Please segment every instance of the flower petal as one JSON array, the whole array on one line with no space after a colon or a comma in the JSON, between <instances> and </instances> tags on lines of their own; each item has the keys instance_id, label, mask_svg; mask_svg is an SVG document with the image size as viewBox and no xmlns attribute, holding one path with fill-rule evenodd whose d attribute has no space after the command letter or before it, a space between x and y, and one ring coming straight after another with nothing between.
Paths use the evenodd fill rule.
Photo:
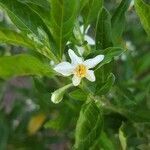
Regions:
<instances>
[{"instance_id":1,"label":"flower petal","mask_svg":"<svg viewBox=\"0 0 150 150\"><path fill-rule=\"evenodd\" d=\"M82 26L84 25L80 26L80 30L83 35L84 31L84 26Z\"/></svg>"},{"instance_id":2,"label":"flower petal","mask_svg":"<svg viewBox=\"0 0 150 150\"><path fill-rule=\"evenodd\" d=\"M79 56L82 56L84 52L84 47L80 46L76 46L77 49L79 54L81 55Z\"/></svg>"},{"instance_id":3,"label":"flower petal","mask_svg":"<svg viewBox=\"0 0 150 150\"><path fill-rule=\"evenodd\" d=\"M83 64L87 66L89 68L93 68L98 64L104 59L104 55L99 55L91 59L87 59L86 62L85 60Z\"/></svg>"},{"instance_id":4,"label":"flower petal","mask_svg":"<svg viewBox=\"0 0 150 150\"><path fill-rule=\"evenodd\" d=\"M89 24L85 30L85 34L87 34L90 27L90 26Z\"/></svg>"},{"instance_id":5,"label":"flower petal","mask_svg":"<svg viewBox=\"0 0 150 150\"><path fill-rule=\"evenodd\" d=\"M75 75L74 75L72 79L72 81L74 86L78 86L80 84L81 80L81 78Z\"/></svg>"},{"instance_id":6,"label":"flower petal","mask_svg":"<svg viewBox=\"0 0 150 150\"><path fill-rule=\"evenodd\" d=\"M83 24L82 26L80 26L80 30L83 35L84 33L85 32L86 35L87 34L90 27L90 25L88 25L86 29L84 28ZM85 31L84 31L85 30Z\"/></svg>"},{"instance_id":7,"label":"flower petal","mask_svg":"<svg viewBox=\"0 0 150 150\"><path fill-rule=\"evenodd\" d=\"M68 76L72 74L74 69L74 68L70 63L66 62L61 62L63 63L59 63L59 64L55 66L54 70L59 73L65 76Z\"/></svg>"},{"instance_id":8,"label":"flower petal","mask_svg":"<svg viewBox=\"0 0 150 150\"><path fill-rule=\"evenodd\" d=\"M86 35L85 34L84 38L88 43L90 45L95 45L95 42L90 36Z\"/></svg>"},{"instance_id":9,"label":"flower petal","mask_svg":"<svg viewBox=\"0 0 150 150\"><path fill-rule=\"evenodd\" d=\"M96 79L94 73L94 71L92 70L88 70L86 76L86 77L89 81L94 82Z\"/></svg>"},{"instance_id":10,"label":"flower petal","mask_svg":"<svg viewBox=\"0 0 150 150\"><path fill-rule=\"evenodd\" d=\"M74 65L83 63L83 59L82 58L77 56L74 52L73 50L69 49L68 52L69 55L71 60L71 63Z\"/></svg>"}]
</instances>

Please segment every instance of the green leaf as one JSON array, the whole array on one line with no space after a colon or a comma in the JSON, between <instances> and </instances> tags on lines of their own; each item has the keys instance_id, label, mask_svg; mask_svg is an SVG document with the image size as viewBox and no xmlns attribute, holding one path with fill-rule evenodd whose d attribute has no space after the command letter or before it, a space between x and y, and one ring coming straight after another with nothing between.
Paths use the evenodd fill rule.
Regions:
<instances>
[{"instance_id":1,"label":"green leaf","mask_svg":"<svg viewBox=\"0 0 150 150\"><path fill-rule=\"evenodd\" d=\"M124 134L123 129L123 123L119 129L119 138L122 148L122 150L126 150L127 148L127 140Z\"/></svg>"},{"instance_id":2,"label":"green leaf","mask_svg":"<svg viewBox=\"0 0 150 150\"><path fill-rule=\"evenodd\" d=\"M111 140L111 138L110 140L108 136L104 131L101 133L100 140L101 146L102 146L104 150L115 150L116 149L114 145Z\"/></svg>"},{"instance_id":3,"label":"green leaf","mask_svg":"<svg viewBox=\"0 0 150 150\"><path fill-rule=\"evenodd\" d=\"M90 0L80 0L80 10L82 10L89 1Z\"/></svg>"},{"instance_id":4,"label":"green leaf","mask_svg":"<svg viewBox=\"0 0 150 150\"><path fill-rule=\"evenodd\" d=\"M82 2L84 7L82 11L82 14L85 26L86 27L94 21L95 21L97 17L99 12L101 9L103 5L103 0L88 0L85 2L80 1Z\"/></svg>"},{"instance_id":5,"label":"green leaf","mask_svg":"<svg viewBox=\"0 0 150 150\"><path fill-rule=\"evenodd\" d=\"M114 43L118 43L120 40L125 27L125 13L127 10L131 1L132 0L122 0L122 1L114 13L112 17L112 31L114 42Z\"/></svg>"},{"instance_id":6,"label":"green leaf","mask_svg":"<svg viewBox=\"0 0 150 150\"><path fill-rule=\"evenodd\" d=\"M104 60L100 63L96 69L100 68L101 67L106 64L110 63L114 58L115 57L121 55L124 51L125 50L119 47L111 47L107 48L105 50L96 52L94 53L96 54L103 54L104 56Z\"/></svg>"},{"instance_id":7,"label":"green leaf","mask_svg":"<svg viewBox=\"0 0 150 150\"><path fill-rule=\"evenodd\" d=\"M135 0L135 9L137 13L140 18L142 24L145 30L150 37L150 5L146 4L143 0Z\"/></svg>"},{"instance_id":8,"label":"green leaf","mask_svg":"<svg viewBox=\"0 0 150 150\"><path fill-rule=\"evenodd\" d=\"M39 0L18 0L19 2L24 3L34 4L43 8L47 10L49 10L50 5L49 4L47 0L41 0L43 1Z\"/></svg>"},{"instance_id":9,"label":"green leaf","mask_svg":"<svg viewBox=\"0 0 150 150\"><path fill-rule=\"evenodd\" d=\"M51 50L49 45L48 45L50 41L48 41L48 39L43 39L46 38L47 38L47 34L49 35L49 40L52 40L50 39L51 35L46 26L42 20L37 13L33 11L26 5L21 3L16 0L0 0L0 6L7 11L8 14L13 23L25 34L27 34L33 41L33 42L36 46L36 50L43 55L51 59L55 60L55 62L57 62L56 58L54 54ZM29 13L26 13L27 12Z\"/></svg>"},{"instance_id":10,"label":"green leaf","mask_svg":"<svg viewBox=\"0 0 150 150\"><path fill-rule=\"evenodd\" d=\"M145 107L140 107L143 105L135 106L137 105L131 106L127 108L123 106L115 106L111 105L113 106L109 105L111 106L103 106L103 109L106 109L107 112L109 110L115 112L115 113L119 113L119 114L125 117L132 122L137 122L142 123L146 122L149 123L150 121L150 109L149 109L144 106Z\"/></svg>"},{"instance_id":11,"label":"green leaf","mask_svg":"<svg viewBox=\"0 0 150 150\"><path fill-rule=\"evenodd\" d=\"M57 43L58 50L57 52L60 57L62 56L65 46L66 43L69 39L72 33L75 21L76 20L79 6L79 0L48 0L50 1L51 9L51 15L50 22L51 20L51 25L50 29L52 34L54 38L56 43Z\"/></svg>"},{"instance_id":12,"label":"green leaf","mask_svg":"<svg viewBox=\"0 0 150 150\"><path fill-rule=\"evenodd\" d=\"M137 60L136 69L137 67L136 75L141 74L143 74L143 72L147 72L149 70L150 66L150 58L149 60L150 56L150 52L149 52L145 53L145 55L143 55Z\"/></svg>"},{"instance_id":13,"label":"green leaf","mask_svg":"<svg viewBox=\"0 0 150 150\"><path fill-rule=\"evenodd\" d=\"M114 145L107 135L104 131L102 131L100 137L96 140L94 144L90 149L91 150L102 150L100 149L109 150L116 150L115 146Z\"/></svg>"},{"instance_id":14,"label":"green leaf","mask_svg":"<svg viewBox=\"0 0 150 150\"><path fill-rule=\"evenodd\" d=\"M137 122L150 122L150 117L149 113L150 115L150 110L146 108L146 109L138 107L136 107L134 108L129 110L125 109L121 109L121 113L123 113L129 120Z\"/></svg>"},{"instance_id":15,"label":"green leaf","mask_svg":"<svg viewBox=\"0 0 150 150\"><path fill-rule=\"evenodd\" d=\"M42 26L39 28L38 26L38 36L37 36L40 41L42 45L43 48L44 46L49 48L48 52L46 49L42 50L40 50L38 51L47 57L51 57L50 58L54 57L52 55L56 54L56 49L57 49L55 44L54 39L51 34L50 31L51 23L50 16L51 18L50 13L50 2L49 4L48 0L42 0L44 1L36 0L38 1L34 0L20 0L19 2L23 3L23 5L25 5L29 8L38 16L39 20L41 20L41 24L43 20L44 24L45 23L43 26L43 28L41 28ZM48 54L44 54L44 50L46 53ZM39 49L41 49L40 47ZM44 29L46 30L43 30Z\"/></svg>"},{"instance_id":16,"label":"green leaf","mask_svg":"<svg viewBox=\"0 0 150 150\"><path fill-rule=\"evenodd\" d=\"M46 57L50 59L51 59L55 60L55 56L54 55L50 50L50 49L45 46L37 45L38 44L34 41L28 38L22 34L12 30L5 28L1 28L0 26L0 43L4 43L16 45L26 47L31 49L37 51Z\"/></svg>"},{"instance_id":17,"label":"green leaf","mask_svg":"<svg viewBox=\"0 0 150 150\"><path fill-rule=\"evenodd\" d=\"M40 61L36 58L35 57L23 54L19 54L21 55L12 56L8 56L0 57L0 78L8 78L16 76L25 76L30 75L47 76L53 76L54 74L54 73L50 67L51 66L45 65Z\"/></svg>"},{"instance_id":18,"label":"green leaf","mask_svg":"<svg viewBox=\"0 0 150 150\"><path fill-rule=\"evenodd\" d=\"M71 109L73 108L68 107L68 104L64 103L60 106L62 107L59 107L59 110L55 116L49 120L44 124L44 127L52 130L64 132L62 131L66 130L64 131L68 130L69 127L70 129L70 124L72 127L72 121L75 121L73 120L77 118L74 115L74 110ZM57 107L58 109L58 106Z\"/></svg>"},{"instance_id":19,"label":"green leaf","mask_svg":"<svg viewBox=\"0 0 150 150\"><path fill-rule=\"evenodd\" d=\"M69 96L74 99L77 100L81 101L85 101L87 98L86 92L85 94L81 89L76 89L76 90L69 92Z\"/></svg>"},{"instance_id":20,"label":"green leaf","mask_svg":"<svg viewBox=\"0 0 150 150\"><path fill-rule=\"evenodd\" d=\"M101 115L101 111L99 109L96 105L94 101L92 101L88 103L83 105L81 111L80 110L80 115L77 123L75 135L75 149L84 150L86 150L93 145L95 140L100 136L103 124L103 120Z\"/></svg>"},{"instance_id":21,"label":"green leaf","mask_svg":"<svg viewBox=\"0 0 150 150\"><path fill-rule=\"evenodd\" d=\"M99 15L98 17L96 29L96 49L104 49L112 46L112 40L111 25L111 17L110 13L105 9L107 8L102 8L102 10Z\"/></svg>"},{"instance_id":22,"label":"green leaf","mask_svg":"<svg viewBox=\"0 0 150 150\"><path fill-rule=\"evenodd\" d=\"M45 28L45 26L43 22L36 13L32 11L29 7L21 3L16 0L0 0L0 6L7 11L8 14L13 23L23 32L27 34L30 33L34 33L32 34L38 35L37 27L38 28L42 27ZM27 12L29 13L26 13Z\"/></svg>"},{"instance_id":23,"label":"green leaf","mask_svg":"<svg viewBox=\"0 0 150 150\"><path fill-rule=\"evenodd\" d=\"M49 4L48 0L41 0L43 1L39 0L20 0L18 1L26 5L32 10L38 14L39 16L47 26L49 29L50 25L50 2Z\"/></svg>"},{"instance_id":24,"label":"green leaf","mask_svg":"<svg viewBox=\"0 0 150 150\"><path fill-rule=\"evenodd\" d=\"M67 109L66 112L61 112L61 115L60 115L56 118L50 120L45 123L44 126L46 129L52 129L56 131L64 131L64 129L68 127L65 126L67 126L69 122L72 117L72 115ZM70 113L69 115L67 114ZM66 116L68 117L63 117Z\"/></svg>"},{"instance_id":25,"label":"green leaf","mask_svg":"<svg viewBox=\"0 0 150 150\"><path fill-rule=\"evenodd\" d=\"M31 40L30 40L21 34L16 32L12 30L10 30L6 28L1 28L0 26L0 43L4 43L16 45L22 46L34 49L35 48Z\"/></svg>"},{"instance_id":26,"label":"green leaf","mask_svg":"<svg viewBox=\"0 0 150 150\"><path fill-rule=\"evenodd\" d=\"M104 94L108 93L115 81L115 77L114 74L111 73L108 77L106 82L105 83L104 82L102 86L101 84L101 88L99 84L98 84L96 88L97 90L96 91L96 95L106 95Z\"/></svg>"},{"instance_id":27,"label":"green leaf","mask_svg":"<svg viewBox=\"0 0 150 150\"><path fill-rule=\"evenodd\" d=\"M126 51L120 47L110 47L108 48L107 48L103 50L96 50L87 56L86 59L92 58L100 54L103 54L104 56L104 58L102 62L98 65L97 66L95 70L96 70L105 65L106 64L110 63L114 58L114 57L118 57L119 56L124 52Z\"/></svg>"}]
</instances>

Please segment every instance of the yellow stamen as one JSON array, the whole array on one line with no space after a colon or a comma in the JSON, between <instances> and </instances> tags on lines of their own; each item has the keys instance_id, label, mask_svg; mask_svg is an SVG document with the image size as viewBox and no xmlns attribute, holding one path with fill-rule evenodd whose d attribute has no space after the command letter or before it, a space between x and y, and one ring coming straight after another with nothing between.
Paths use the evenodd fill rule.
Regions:
<instances>
[{"instance_id":1,"label":"yellow stamen","mask_svg":"<svg viewBox=\"0 0 150 150\"><path fill-rule=\"evenodd\" d=\"M81 77L81 78L86 76L87 70L86 66L82 64L81 64L77 66L75 70L75 74L79 77Z\"/></svg>"}]
</instances>

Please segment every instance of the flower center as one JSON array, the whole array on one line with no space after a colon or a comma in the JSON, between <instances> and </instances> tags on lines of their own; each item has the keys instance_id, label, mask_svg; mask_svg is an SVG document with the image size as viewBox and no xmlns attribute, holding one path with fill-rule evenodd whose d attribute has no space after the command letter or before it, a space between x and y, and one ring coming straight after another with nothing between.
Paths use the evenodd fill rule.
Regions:
<instances>
[{"instance_id":1,"label":"flower center","mask_svg":"<svg viewBox=\"0 0 150 150\"><path fill-rule=\"evenodd\" d=\"M75 69L75 74L79 77L85 77L87 72L87 69L85 65L82 64L78 65Z\"/></svg>"}]
</instances>

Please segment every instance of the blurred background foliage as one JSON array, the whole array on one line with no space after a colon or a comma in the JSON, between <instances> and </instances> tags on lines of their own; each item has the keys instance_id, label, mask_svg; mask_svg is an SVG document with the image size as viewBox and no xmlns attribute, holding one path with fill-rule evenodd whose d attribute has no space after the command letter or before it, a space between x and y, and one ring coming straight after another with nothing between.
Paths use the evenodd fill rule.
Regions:
<instances>
[{"instance_id":1,"label":"blurred background foliage","mask_svg":"<svg viewBox=\"0 0 150 150\"><path fill-rule=\"evenodd\" d=\"M80 89L75 90L71 89L67 94L63 102L58 105L53 104L50 100L51 93L60 86L57 82L46 77L15 77L8 80L0 80L0 150L28 150L33 149L37 150L48 149L56 150L71 149L75 139L74 138L75 128L81 107L86 96ZM116 76L116 80L114 85L111 89L102 99L104 103L103 107L104 119L103 131L100 138L96 141L94 149L96 150L100 148L106 150L117 150L121 149L134 150L150 150L150 44L149 39L140 22L139 18L135 12L134 6L131 4L126 14L125 30L120 44L128 50L116 59L113 64L113 72ZM34 52L30 51L25 48L12 45L0 44L0 56L8 56L23 53L31 53L42 59L43 56ZM0 13L0 24L14 30L16 28L11 22L5 12L1 10ZM119 4L121 0L105 0L105 5L112 15ZM82 96L82 101L80 100L80 96ZM109 70L102 70L107 72ZM149 3L148 0L145 2ZM61 80L66 80L62 78ZM70 97L68 101L68 96Z\"/></svg>"}]
</instances>

